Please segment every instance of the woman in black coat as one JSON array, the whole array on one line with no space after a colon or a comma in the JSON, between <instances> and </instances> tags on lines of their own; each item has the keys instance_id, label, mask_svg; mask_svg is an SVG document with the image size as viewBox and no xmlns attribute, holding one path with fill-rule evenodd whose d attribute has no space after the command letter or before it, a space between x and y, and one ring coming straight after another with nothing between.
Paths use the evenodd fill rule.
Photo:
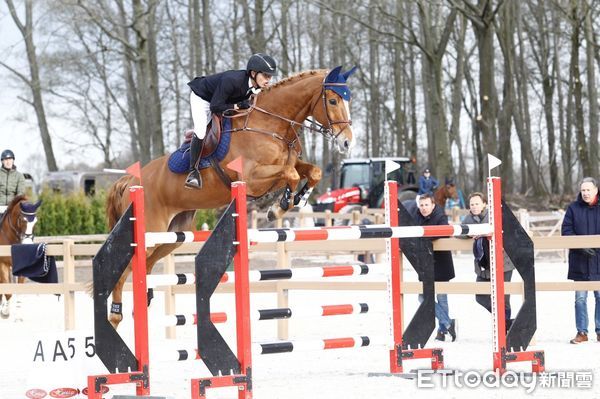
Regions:
<instances>
[{"instance_id":1,"label":"woman in black coat","mask_svg":"<svg viewBox=\"0 0 600 399\"><path fill-rule=\"evenodd\" d=\"M585 177L580 184L580 192L575 201L570 204L566 211L561 230L563 235L600 235L600 210L597 181L591 177ZM576 281L600 281L600 249L595 248L569 249L569 264L568 279ZM588 340L588 332L587 291L575 291L575 314L577 334L570 342L575 345ZM598 342L600 340L600 291L594 291L595 301L595 330Z\"/></svg>"}]
</instances>

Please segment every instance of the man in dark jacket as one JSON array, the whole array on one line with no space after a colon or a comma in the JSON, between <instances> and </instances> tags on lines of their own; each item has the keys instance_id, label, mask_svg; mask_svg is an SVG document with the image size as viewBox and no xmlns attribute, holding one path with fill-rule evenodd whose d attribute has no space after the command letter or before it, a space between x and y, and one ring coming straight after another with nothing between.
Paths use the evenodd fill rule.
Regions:
<instances>
[{"instance_id":1,"label":"man in dark jacket","mask_svg":"<svg viewBox=\"0 0 600 399\"><path fill-rule=\"evenodd\" d=\"M258 94L261 89L269 85L272 77L277 72L276 61L266 54L258 53L251 56L247 64L246 70L231 70L208 76L197 77L188 83L191 89L190 102L192 117L194 124L194 133L190 147L190 170L184 186L198 189L202 188L202 180L198 168L199 160L208 123L211 119L210 114L221 114L227 111L235 111L249 108L250 104L248 100L252 94Z\"/></svg>"},{"instance_id":2,"label":"man in dark jacket","mask_svg":"<svg viewBox=\"0 0 600 399\"><path fill-rule=\"evenodd\" d=\"M427 193L419 196L419 204L418 211L413 216L416 222L420 225L448 225L448 219L442 207L436 206L432 195ZM446 334L450 334L452 341L456 341L456 319L450 319L447 294L436 294L435 314L438 321L438 328L436 340L445 341ZM434 275L435 281L449 281L455 277L453 262L451 251L434 251Z\"/></svg>"},{"instance_id":3,"label":"man in dark jacket","mask_svg":"<svg viewBox=\"0 0 600 399\"><path fill-rule=\"evenodd\" d=\"M566 211L562 226L562 235L595 235L600 234L600 206L598 202L598 186L596 180L591 177L585 177L580 184L580 191L576 200L569 205ZM569 249L569 264L568 279L576 281L600 281L600 249L595 248ZM575 345L588 340L588 332L587 291L575 291L575 315L577 334L570 342ZM594 291L595 301L595 329L597 340L600 341L600 291Z\"/></svg>"}]
</instances>

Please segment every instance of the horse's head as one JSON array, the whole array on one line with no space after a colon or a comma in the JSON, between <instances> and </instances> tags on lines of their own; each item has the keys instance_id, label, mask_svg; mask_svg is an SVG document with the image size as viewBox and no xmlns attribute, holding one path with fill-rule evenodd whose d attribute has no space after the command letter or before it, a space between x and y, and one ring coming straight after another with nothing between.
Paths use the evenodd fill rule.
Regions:
<instances>
[{"instance_id":1,"label":"horse's head","mask_svg":"<svg viewBox=\"0 0 600 399\"><path fill-rule=\"evenodd\" d=\"M351 92L347 85L347 79L357 70L356 66L345 72L342 72L342 66L337 66L326 75L322 87L322 108L315 104L313 115L318 122L325 127L325 134L329 136L335 143L338 149L342 153L348 153L354 145L353 136L351 126L350 110Z\"/></svg>"},{"instance_id":2,"label":"horse's head","mask_svg":"<svg viewBox=\"0 0 600 399\"><path fill-rule=\"evenodd\" d=\"M445 180L445 188L447 192L446 196L455 200L459 199L458 198L458 192L453 178L450 178L446 177Z\"/></svg>"},{"instance_id":3,"label":"horse's head","mask_svg":"<svg viewBox=\"0 0 600 399\"><path fill-rule=\"evenodd\" d=\"M30 203L25 200L25 196L18 201L11 202L11 204L15 210L11 212L14 214L19 213L15 218L14 225L15 233L17 233L23 243L33 243L33 231L34 227L37 222L36 212L41 204L41 199L35 203ZM11 210L10 205L7 211ZM16 203L18 203L19 207L16 207Z\"/></svg>"}]
</instances>

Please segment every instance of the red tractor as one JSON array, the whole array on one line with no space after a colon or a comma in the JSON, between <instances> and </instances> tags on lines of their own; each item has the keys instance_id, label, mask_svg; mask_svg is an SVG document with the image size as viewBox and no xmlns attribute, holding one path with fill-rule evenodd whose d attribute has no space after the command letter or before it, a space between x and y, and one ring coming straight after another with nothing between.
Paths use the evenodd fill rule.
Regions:
<instances>
[{"instance_id":1,"label":"red tractor","mask_svg":"<svg viewBox=\"0 0 600 399\"><path fill-rule=\"evenodd\" d=\"M321 212L328 210L335 212L348 213L365 205L374 208L382 208L383 202L385 171L385 161L390 160L400 164L400 168L390 174L387 179L398 181L398 201L415 199L418 191L415 173L414 161L406 157L392 157L390 158L374 158L352 159L343 160L341 166L339 188L333 189L318 197L313 207L314 212Z\"/></svg>"}]
</instances>

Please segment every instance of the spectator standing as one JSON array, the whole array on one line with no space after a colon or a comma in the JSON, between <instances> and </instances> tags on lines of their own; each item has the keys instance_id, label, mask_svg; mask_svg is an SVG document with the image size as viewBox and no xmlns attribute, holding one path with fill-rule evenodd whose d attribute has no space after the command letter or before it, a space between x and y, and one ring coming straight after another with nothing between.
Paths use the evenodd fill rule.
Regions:
<instances>
[{"instance_id":1,"label":"spectator standing","mask_svg":"<svg viewBox=\"0 0 600 399\"><path fill-rule=\"evenodd\" d=\"M589 177L584 177L580 184L580 191L576 200L569 205L565 214L561 230L563 236L576 235L595 235L600 234L600 207L598 201L598 187L596 179ZM567 278L576 281L600 281L600 249L594 248L583 248L581 249L570 249L568 260L569 266ZM569 343L576 344L588 341L588 324L589 326L587 303L588 291L575 291L575 318L577 334ZM600 291L596 290L594 294L595 298L595 310L594 314L596 338L600 342Z\"/></svg>"},{"instance_id":2,"label":"spectator standing","mask_svg":"<svg viewBox=\"0 0 600 399\"><path fill-rule=\"evenodd\" d=\"M419 205L418 210L413 216L417 224L424 226L429 225L448 225L448 219L442 207L436 206L432 195L427 193L419 196ZM450 318L447 294L436 294L435 313L438 323L438 329L435 340L444 341L447 334L449 334L453 343L456 339L456 320ZM449 281L455 277L453 262L451 251L435 251L433 256L434 260L434 277L435 281ZM421 294L418 298L422 301L423 298Z\"/></svg>"},{"instance_id":3,"label":"spectator standing","mask_svg":"<svg viewBox=\"0 0 600 399\"><path fill-rule=\"evenodd\" d=\"M13 151L6 149L1 154L0 159L1 157L2 168L0 168L0 206L7 206L15 196L25 194L25 182L24 175L18 171L14 163L15 157ZM4 210L1 211L3 214Z\"/></svg>"},{"instance_id":4,"label":"spectator standing","mask_svg":"<svg viewBox=\"0 0 600 399\"><path fill-rule=\"evenodd\" d=\"M431 175L430 168L425 168L423 174L423 175L419 177L419 188L418 195L428 194L432 195L439 185L439 183L437 179Z\"/></svg>"},{"instance_id":5,"label":"spectator standing","mask_svg":"<svg viewBox=\"0 0 600 399\"><path fill-rule=\"evenodd\" d=\"M474 265L476 276L476 282L488 282L491 280L490 271L490 260L489 241L487 237L483 236L476 236L473 243ZM469 213L463 220L463 224L474 224L489 223L489 218L486 197L480 192L475 192L469 195ZM504 281L510 281L515 268L513 263L503 250L504 270ZM477 294L476 301L489 312L492 313L491 296L487 294ZM510 299L510 295L505 295L505 310L506 330L508 331L512 325Z\"/></svg>"}]
</instances>

